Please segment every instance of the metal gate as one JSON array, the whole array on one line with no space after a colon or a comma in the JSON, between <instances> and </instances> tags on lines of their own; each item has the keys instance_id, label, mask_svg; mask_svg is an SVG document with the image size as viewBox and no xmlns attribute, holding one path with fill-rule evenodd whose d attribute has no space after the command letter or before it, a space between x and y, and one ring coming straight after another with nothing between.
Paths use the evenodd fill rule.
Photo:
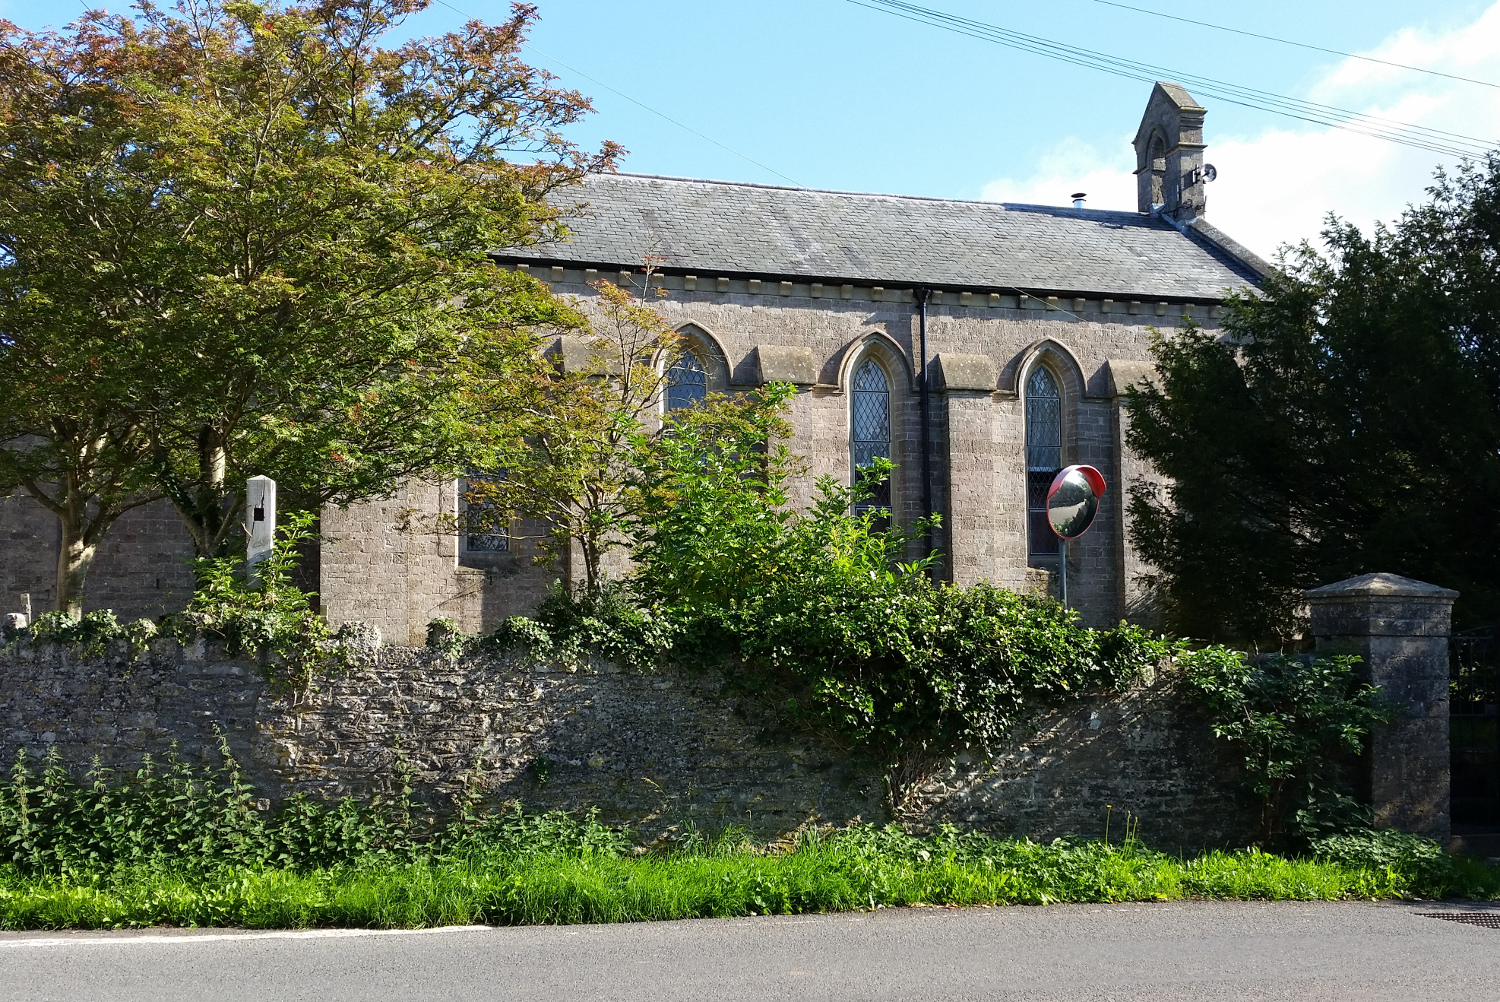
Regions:
<instances>
[{"instance_id":1,"label":"metal gate","mask_svg":"<svg viewBox=\"0 0 1500 1002\"><path fill-rule=\"evenodd\" d=\"M1450 638L1450 719L1452 822L1471 831L1500 832L1500 628L1489 627L1458 634Z\"/></svg>"}]
</instances>

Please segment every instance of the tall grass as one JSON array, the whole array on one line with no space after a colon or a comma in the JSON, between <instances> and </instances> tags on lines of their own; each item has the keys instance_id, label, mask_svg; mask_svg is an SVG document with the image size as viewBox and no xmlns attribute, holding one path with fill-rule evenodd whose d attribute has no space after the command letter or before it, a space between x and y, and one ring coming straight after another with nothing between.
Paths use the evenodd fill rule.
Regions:
<instances>
[{"instance_id":1,"label":"tall grass","mask_svg":"<svg viewBox=\"0 0 1500 1002\"><path fill-rule=\"evenodd\" d=\"M922 840L893 829L863 827L806 836L790 847L765 847L730 838L653 852L475 845L402 863L380 859L313 869L158 863L31 874L12 864L0 869L0 928L111 928L156 925L292 928L323 926L403 928L458 924L564 924L845 911L883 906L1036 904L1221 898L1295 900L1460 895L1488 898L1500 896L1500 869L1448 857L1440 877L1407 868L1325 859L1290 859L1253 850L1212 852L1189 860L1154 852L1138 843L1038 843L945 832Z\"/></svg>"},{"instance_id":2,"label":"tall grass","mask_svg":"<svg viewBox=\"0 0 1500 1002\"><path fill-rule=\"evenodd\" d=\"M1003 839L947 827L921 837L890 826L807 831L791 842L760 846L733 829L710 838L692 830L650 847L633 846L629 830L601 825L593 815L478 812L473 797L461 798L443 824L411 805L407 783L394 800L327 804L296 798L274 813L256 810L254 796L227 755L223 767L202 770L171 757L123 778L97 771L80 784L53 758L37 773L21 760L0 790L0 929L105 928L159 925L273 928L323 926L406 928L453 924L552 924L843 911L881 906L1030 904L1207 898L1311 899L1467 896L1500 897L1500 868L1449 856L1429 841L1393 832L1353 833L1314 844L1310 858L1289 858L1252 850L1210 852L1190 860L1152 851L1132 835L1119 843Z\"/></svg>"}]
</instances>

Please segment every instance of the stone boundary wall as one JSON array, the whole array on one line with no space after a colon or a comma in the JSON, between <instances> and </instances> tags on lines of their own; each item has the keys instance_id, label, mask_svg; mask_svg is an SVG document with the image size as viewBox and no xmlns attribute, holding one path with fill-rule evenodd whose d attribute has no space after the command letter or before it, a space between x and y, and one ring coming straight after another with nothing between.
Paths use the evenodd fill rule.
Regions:
<instances>
[{"instance_id":1,"label":"stone boundary wall","mask_svg":"<svg viewBox=\"0 0 1500 1002\"><path fill-rule=\"evenodd\" d=\"M51 748L80 773L95 759L116 770L134 770L144 754L163 755L175 741L184 758L213 760L220 728L256 789L274 802L299 792L328 798L390 791L398 754L415 770L420 796L439 806L476 774L489 802L520 801L530 809L598 807L607 822L630 822L649 835L688 821L708 829L736 823L766 837L812 822L887 821L881 778L824 740L777 730L756 708L724 695L722 679L712 674L627 673L605 664L573 669L492 655L453 661L421 648L386 646L371 652L368 663L303 695L272 692L259 665L161 640L134 666L123 654L86 660L53 645L0 647L0 756L43 755ZM1237 796L1237 779L1203 720L1164 677L1122 695L1097 697L1041 714L985 764L969 758L943 764L922 784L905 819L924 825L943 822L1040 838L1101 835L1108 804L1119 833L1127 810L1141 817L1141 837L1156 845L1186 849L1247 843L1254 825Z\"/></svg>"}]
</instances>

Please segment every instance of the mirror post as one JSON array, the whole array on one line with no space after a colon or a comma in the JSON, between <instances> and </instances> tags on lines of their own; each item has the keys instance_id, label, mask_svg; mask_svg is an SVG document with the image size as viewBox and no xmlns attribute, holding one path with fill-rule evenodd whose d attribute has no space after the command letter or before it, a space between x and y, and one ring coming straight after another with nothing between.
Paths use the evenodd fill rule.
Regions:
<instances>
[{"instance_id":1,"label":"mirror post","mask_svg":"<svg viewBox=\"0 0 1500 1002\"><path fill-rule=\"evenodd\" d=\"M1067 580L1068 542L1084 534L1093 523L1106 489L1105 479L1098 470L1086 465L1073 465L1058 471L1052 482L1047 495L1046 509L1048 524L1059 540L1059 591L1063 607L1068 609Z\"/></svg>"},{"instance_id":2,"label":"mirror post","mask_svg":"<svg viewBox=\"0 0 1500 1002\"><path fill-rule=\"evenodd\" d=\"M1060 537L1059 558L1060 591L1061 601L1064 608L1068 609L1067 578L1067 555L1069 539Z\"/></svg>"}]
</instances>

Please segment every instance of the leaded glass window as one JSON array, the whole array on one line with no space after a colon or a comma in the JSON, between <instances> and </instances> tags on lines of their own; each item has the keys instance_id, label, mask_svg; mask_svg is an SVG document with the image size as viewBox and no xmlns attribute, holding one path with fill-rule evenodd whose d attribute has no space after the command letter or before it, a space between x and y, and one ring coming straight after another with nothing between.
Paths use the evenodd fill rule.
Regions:
<instances>
[{"instance_id":1,"label":"leaded glass window","mask_svg":"<svg viewBox=\"0 0 1500 1002\"><path fill-rule=\"evenodd\" d=\"M707 377L705 369L696 356L686 351L668 370L667 377L666 410L670 410L697 405L703 401L707 392Z\"/></svg>"},{"instance_id":2,"label":"leaded glass window","mask_svg":"<svg viewBox=\"0 0 1500 1002\"><path fill-rule=\"evenodd\" d=\"M1038 556L1053 556L1059 552L1059 540L1049 526L1046 515L1047 492L1062 464L1062 418L1061 399L1057 381L1051 372L1042 366L1035 366L1027 380L1025 405L1028 521L1029 553Z\"/></svg>"},{"instance_id":3,"label":"leaded glass window","mask_svg":"<svg viewBox=\"0 0 1500 1002\"><path fill-rule=\"evenodd\" d=\"M459 480L463 549L471 553L500 553L509 551L509 519L496 503L494 485L503 477L503 473L481 473L475 472Z\"/></svg>"},{"instance_id":4,"label":"leaded glass window","mask_svg":"<svg viewBox=\"0 0 1500 1002\"><path fill-rule=\"evenodd\" d=\"M876 457L891 459L891 411L889 382L883 369L872 359L867 359L858 366L853 379L851 409L851 454L854 478L858 478L863 470L870 466ZM871 509L889 509L891 504L889 477L879 483L873 496L858 503L855 510L862 512Z\"/></svg>"}]
</instances>

